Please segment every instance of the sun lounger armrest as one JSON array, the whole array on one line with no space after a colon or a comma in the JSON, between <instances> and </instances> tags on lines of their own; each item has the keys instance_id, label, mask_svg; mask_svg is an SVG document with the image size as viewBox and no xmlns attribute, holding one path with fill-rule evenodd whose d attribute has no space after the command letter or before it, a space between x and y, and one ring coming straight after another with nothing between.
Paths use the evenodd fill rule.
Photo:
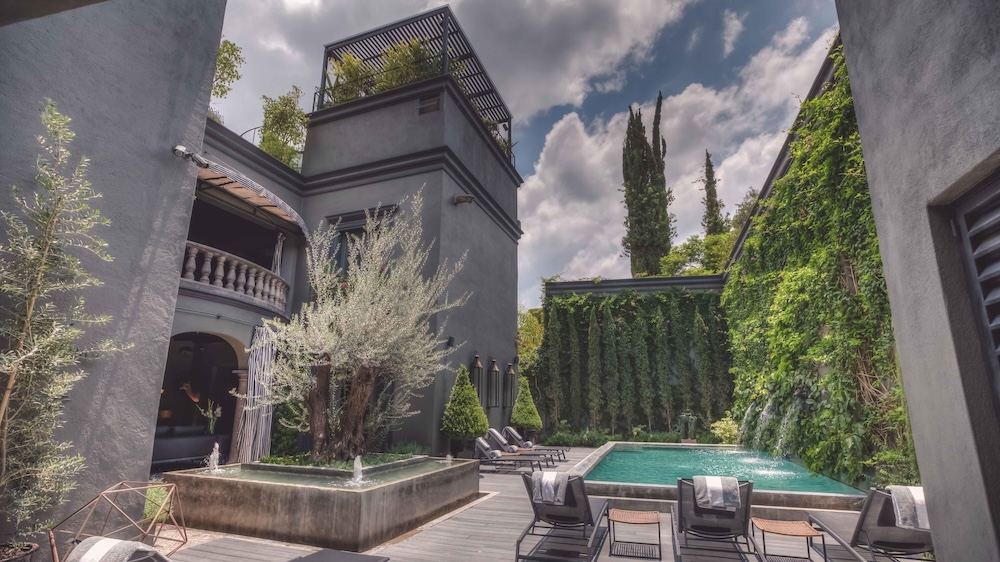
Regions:
<instances>
[{"instance_id":1,"label":"sun lounger armrest","mask_svg":"<svg viewBox=\"0 0 1000 562\"><path fill-rule=\"evenodd\" d=\"M521 560L520 552L520 548L521 544L527 535L533 531L536 522L534 519L524 530L517 539L516 544L516 550L515 552L516 556L515 560L517 561Z\"/></svg>"},{"instance_id":2,"label":"sun lounger armrest","mask_svg":"<svg viewBox=\"0 0 1000 562\"><path fill-rule=\"evenodd\" d=\"M808 516L808 522L814 527L827 534L843 547L845 551L851 554L853 558L859 562L868 562L857 550L850 545L850 541L845 539L819 518L815 517L810 513Z\"/></svg>"},{"instance_id":3,"label":"sun lounger armrest","mask_svg":"<svg viewBox=\"0 0 1000 562\"><path fill-rule=\"evenodd\" d=\"M588 541L588 549L593 548L593 543L600 533L598 531L602 519L607 517L608 509L608 503L605 501L598 514L594 514L594 528Z\"/></svg>"}]
</instances>

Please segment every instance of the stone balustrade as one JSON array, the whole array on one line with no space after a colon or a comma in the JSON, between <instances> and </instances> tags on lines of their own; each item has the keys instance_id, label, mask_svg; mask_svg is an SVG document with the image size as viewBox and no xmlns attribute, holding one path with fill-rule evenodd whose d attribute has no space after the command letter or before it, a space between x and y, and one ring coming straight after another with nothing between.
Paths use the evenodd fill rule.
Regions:
<instances>
[{"instance_id":1,"label":"stone balustrade","mask_svg":"<svg viewBox=\"0 0 1000 562\"><path fill-rule=\"evenodd\" d=\"M244 300L248 297L260 305L281 311L285 310L289 288L288 282L268 269L239 257L211 247L188 241L181 276L183 280L216 288L216 292L232 291L234 296Z\"/></svg>"}]
</instances>

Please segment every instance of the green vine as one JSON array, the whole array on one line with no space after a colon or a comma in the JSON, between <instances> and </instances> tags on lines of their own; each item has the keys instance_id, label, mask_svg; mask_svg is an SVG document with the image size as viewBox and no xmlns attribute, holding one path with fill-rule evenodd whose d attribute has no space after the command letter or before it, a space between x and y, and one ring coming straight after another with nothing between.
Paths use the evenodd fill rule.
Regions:
<instances>
[{"instance_id":1,"label":"green vine","mask_svg":"<svg viewBox=\"0 0 1000 562\"><path fill-rule=\"evenodd\" d=\"M670 290L648 296L626 291L614 295L572 294L547 297L543 306L546 328L539 354L546 358L546 372L537 374L539 388L544 389L539 405L549 431L556 428L606 430L616 434L632 434L639 423L647 431L668 431L677 426L677 414L689 408L705 425L730 408L732 396L725 323L721 321L720 296L716 294ZM702 389L702 382L694 378L700 375L710 382L710 387ZM704 318L700 330L693 325L698 317ZM702 407L703 403L711 404L711 409Z\"/></svg>"},{"instance_id":2,"label":"green vine","mask_svg":"<svg viewBox=\"0 0 1000 562\"><path fill-rule=\"evenodd\" d=\"M732 353L732 372L735 377L734 412L745 413L741 429L742 442L758 448L799 457L810 469L853 482L891 474L898 485L917 478L898 366L895 361L890 311L849 82L841 51L836 53L836 78L821 97L804 102L790 150L792 162L787 174L774 184L772 193L752 221L752 230L731 273L723 295Z\"/></svg>"}]
</instances>

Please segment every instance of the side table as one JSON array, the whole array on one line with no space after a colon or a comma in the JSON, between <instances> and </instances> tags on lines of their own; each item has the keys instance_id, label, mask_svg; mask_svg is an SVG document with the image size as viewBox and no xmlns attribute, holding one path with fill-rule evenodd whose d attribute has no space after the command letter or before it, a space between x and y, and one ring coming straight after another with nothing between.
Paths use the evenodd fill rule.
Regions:
<instances>
[{"instance_id":1,"label":"side table","mask_svg":"<svg viewBox=\"0 0 1000 562\"><path fill-rule=\"evenodd\" d=\"M762 554L766 562L790 562L804 560L812 560L811 553L814 537L820 537L822 542L823 561L827 560L825 537L822 532L818 531L805 521L792 521L772 520L755 517L751 519L753 528L752 532L755 536L755 530L759 529L761 533ZM768 556L766 549L766 533L776 534L785 536L806 538L806 557L784 556Z\"/></svg>"},{"instance_id":2,"label":"side table","mask_svg":"<svg viewBox=\"0 0 1000 562\"><path fill-rule=\"evenodd\" d=\"M659 512L655 511L634 511L619 509L610 509L608 515L611 538L609 550L611 556L662 560L662 542ZM631 541L618 541L615 532L615 523L634 525L656 525L657 531L657 543L647 543Z\"/></svg>"}]
</instances>

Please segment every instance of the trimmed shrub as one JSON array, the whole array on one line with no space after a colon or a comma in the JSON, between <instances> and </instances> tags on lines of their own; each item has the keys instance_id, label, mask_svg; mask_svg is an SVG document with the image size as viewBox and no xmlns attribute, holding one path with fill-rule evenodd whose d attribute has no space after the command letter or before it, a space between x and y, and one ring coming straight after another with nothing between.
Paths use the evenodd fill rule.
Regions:
<instances>
[{"instance_id":1,"label":"trimmed shrub","mask_svg":"<svg viewBox=\"0 0 1000 562\"><path fill-rule=\"evenodd\" d=\"M475 390L471 383L467 366L461 365L457 373L457 377L443 415L441 430L444 434L455 440L470 440L486 434L489 428L489 423Z\"/></svg>"},{"instance_id":2,"label":"trimmed shrub","mask_svg":"<svg viewBox=\"0 0 1000 562\"><path fill-rule=\"evenodd\" d=\"M513 407L510 421L511 425L519 429L536 431L542 428L542 421L531 395L527 378L523 377L519 377L517 397Z\"/></svg>"}]
</instances>

